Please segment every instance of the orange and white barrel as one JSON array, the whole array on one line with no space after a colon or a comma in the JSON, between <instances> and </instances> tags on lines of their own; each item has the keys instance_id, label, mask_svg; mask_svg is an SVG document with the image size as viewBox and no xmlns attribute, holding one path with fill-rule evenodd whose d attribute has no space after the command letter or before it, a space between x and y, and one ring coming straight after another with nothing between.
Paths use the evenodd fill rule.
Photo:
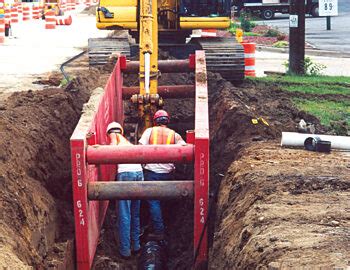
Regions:
<instances>
[{"instance_id":1,"label":"orange and white barrel","mask_svg":"<svg viewBox=\"0 0 350 270\"><path fill-rule=\"evenodd\" d=\"M31 18L30 7L28 6L24 6L23 9L23 21L29 21Z\"/></svg>"},{"instance_id":2,"label":"orange and white barrel","mask_svg":"<svg viewBox=\"0 0 350 270\"><path fill-rule=\"evenodd\" d=\"M56 23L55 14L54 10L48 10L45 15L45 29L55 29L56 27Z\"/></svg>"},{"instance_id":3,"label":"orange and white barrel","mask_svg":"<svg viewBox=\"0 0 350 270\"><path fill-rule=\"evenodd\" d=\"M17 23L19 22L18 13L17 7L12 7L11 10L11 22L12 24Z\"/></svg>"},{"instance_id":4,"label":"orange and white barrel","mask_svg":"<svg viewBox=\"0 0 350 270\"><path fill-rule=\"evenodd\" d=\"M67 15L69 16L64 16L56 17L56 25L71 25L72 23L72 19L71 15Z\"/></svg>"},{"instance_id":5,"label":"orange and white barrel","mask_svg":"<svg viewBox=\"0 0 350 270\"><path fill-rule=\"evenodd\" d=\"M38 19L40 18L39 11L39 7L34 5L32 7L32 19Z\"/></svg>"},{"instance_id":6,"label":"orange and white barrel","mask_svg":"<svg viewBox=\"0 0 350 270\"><path fill-rule=\"evenodd\" d=\"M201 32L201 37L216 37L217 35L217 30L215 29L202 29Z\"/></svg>"},{"instance_id":7,"label":"orange and white barrel","mask_svg":"<svg viewBox=\"0 0 350 270\"><path fill-rule=\"evenodd\" d=\"M256 43L246 43L244 42L240 44L242 44L244 49L245 63L245 76L249 76L254 77L256 76L255 67L255 59Z\"/></svg>"},{"instance_id":8,"label":"orange and white barrel","mask_svg":"<svg viewBox=\"0 0 350 270\"><path fill-rule=\"evenodd\" d=\"M11 21L11 9L7 7L5 9L5 23L10 23Z\"/></svg>"},{"instance_id":9,"label":"orange and white barrel","mask_svg":"<svg viewBox=\"0 0 350 270\"><path fill-rule=\"evenodd\" d=\"M17 5L18 13L21 14L23 13L23 9L22 2L18 2Z\"/></svg>"},{"instance_id":10,"label":"orange and white barrel","mask_svg":"<svg viewBox=\"0 0 350 270\"><path fill-rule=\"evenodd\" d=\"M5 17L3 15L5 14L0 14L0 45L4 43L5 41Z\"/></svg>"}]
</instances>

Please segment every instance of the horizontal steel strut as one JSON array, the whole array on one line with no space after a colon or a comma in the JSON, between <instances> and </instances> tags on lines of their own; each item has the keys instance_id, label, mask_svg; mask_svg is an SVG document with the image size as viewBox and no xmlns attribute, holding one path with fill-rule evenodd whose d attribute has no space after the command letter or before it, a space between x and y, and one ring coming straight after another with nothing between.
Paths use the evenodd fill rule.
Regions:
<instances>
[{"instance_id":1,"label":"horizontal steel strut","mask_svg":"<svg viewBox=\"0 0 350 270\"><path fill-rule=\"evenodd\" d=\"M194 85L171 85L167 86L158 86L158 94L163 98L194 98L195 94L195 89ZM138 94L139 92L139 87L123 87L123 99L130 99L134 94Z\"/></svg>"},{"instance_id":2,"label":"horizontal steel strut","mask_svg":"<svg viewBox=\"0 0 350 270\"><path fill-rule=\"evenodd\" d=\"M158 67L160 72L163 73L182 73L189 72L193 71L193 67L191 67L191 63L189 59L185 60L159 60L158 63ZM139 73L139 68L140 62L138 61L128 61L127 63L126 61L126 66L123 70L124 73L132 73L136 74Z\"/></svg>"},{"instance_id":3,"label":"horizontal steel strut","mask_svg":"<svg viewBox=\"0 0 350 270\"><path fill-rule=\"evenodd\" d=\"M116 200L131 199L171 199L187 197L192 199L193 193L194 181L176 180L177 181L166 180L161 181L140 181L104 182L99 181L97 182L92 182L88 184L88 200L111 200L118 199Z\"/></svg>"},{"instance_id":4,"label":"horizontal steel strut","mask_svg":"<svg viewBox=\"0 0 350 270\"><path fill-rule=\"evenodd\" d=\"M90 164L129 164L138 163L142 164L149 163L191 163L194 159L194 146L190 144L186 145L143 145L125 146L103 145L88 146L87 151L87 162Z\"/></svg>"}]
</instances>

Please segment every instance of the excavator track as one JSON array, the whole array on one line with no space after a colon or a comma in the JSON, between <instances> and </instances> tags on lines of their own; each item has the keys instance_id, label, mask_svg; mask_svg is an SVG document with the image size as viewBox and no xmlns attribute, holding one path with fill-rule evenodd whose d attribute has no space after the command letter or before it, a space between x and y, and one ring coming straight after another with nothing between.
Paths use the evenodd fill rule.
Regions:
<instances>
[{"instance_id":1,"label":"excavator track","mask_svg":"<svg viewBox=\"0 0 350 270\"><path fill-rule=\"evenodd\" d=\"M119 53L124 55L130 58L130 47L128 37L115 37L111 38L90 38L88 41L88 47L89 65L103 65L108 63L109 58L112 53Z\"/></svg>"},{"instance_id":2,"label":"excavator track","mask_svg":"<svg viewBox=\"0 0 350 270\"><path fill-rule=\"evenodd\" d=\"M221 74L223 78L232 82L237 83L241 83L244 78L244 51L243 46L236 41L234 37L215 37L211 38L196 38L195 40L205 52L206 56L207 70L213 72L217 72Z\"/></svg>"}]
</instances>

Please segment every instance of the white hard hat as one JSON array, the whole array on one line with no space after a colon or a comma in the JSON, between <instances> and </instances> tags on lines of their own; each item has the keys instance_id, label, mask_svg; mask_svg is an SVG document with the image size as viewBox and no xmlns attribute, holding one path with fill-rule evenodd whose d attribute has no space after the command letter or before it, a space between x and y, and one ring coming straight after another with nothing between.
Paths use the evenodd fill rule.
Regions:
<instances>
[{"instance_id":1,"label":"white hard hat","mask_svg":"<svg viewBox=\"0 0 350 270\"><path fill-rule=\"evenodd\" d=\"M107 127L106 131L107 135L110 131L110 130L115 129L119 129L123 135L124 131L121 125L117 122L111 122Z\"/></svg>"}]
</instances>

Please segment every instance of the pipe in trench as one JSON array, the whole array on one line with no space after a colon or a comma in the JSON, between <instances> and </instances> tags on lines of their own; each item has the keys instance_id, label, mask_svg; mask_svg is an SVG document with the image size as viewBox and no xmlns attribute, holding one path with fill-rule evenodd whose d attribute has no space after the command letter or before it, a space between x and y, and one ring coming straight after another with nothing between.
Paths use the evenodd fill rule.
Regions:
<instances>
[{"instance_id":1,"label":"pipe in trench","mask_svg":"<svg viewBox=\"0 0 350 270\"><path fill-rule=\"evenodd\" d=\"M282 132L281 146L298 147L304 147L304 143L307 138L311 137L316 138L314 137L318 137L323 141L330 141L331 143L331 149L345 150L349 151L350 149L350 137L348 136L339 136L327 135L309 134L290 132Z\"/></svg>"}]
</instances>

